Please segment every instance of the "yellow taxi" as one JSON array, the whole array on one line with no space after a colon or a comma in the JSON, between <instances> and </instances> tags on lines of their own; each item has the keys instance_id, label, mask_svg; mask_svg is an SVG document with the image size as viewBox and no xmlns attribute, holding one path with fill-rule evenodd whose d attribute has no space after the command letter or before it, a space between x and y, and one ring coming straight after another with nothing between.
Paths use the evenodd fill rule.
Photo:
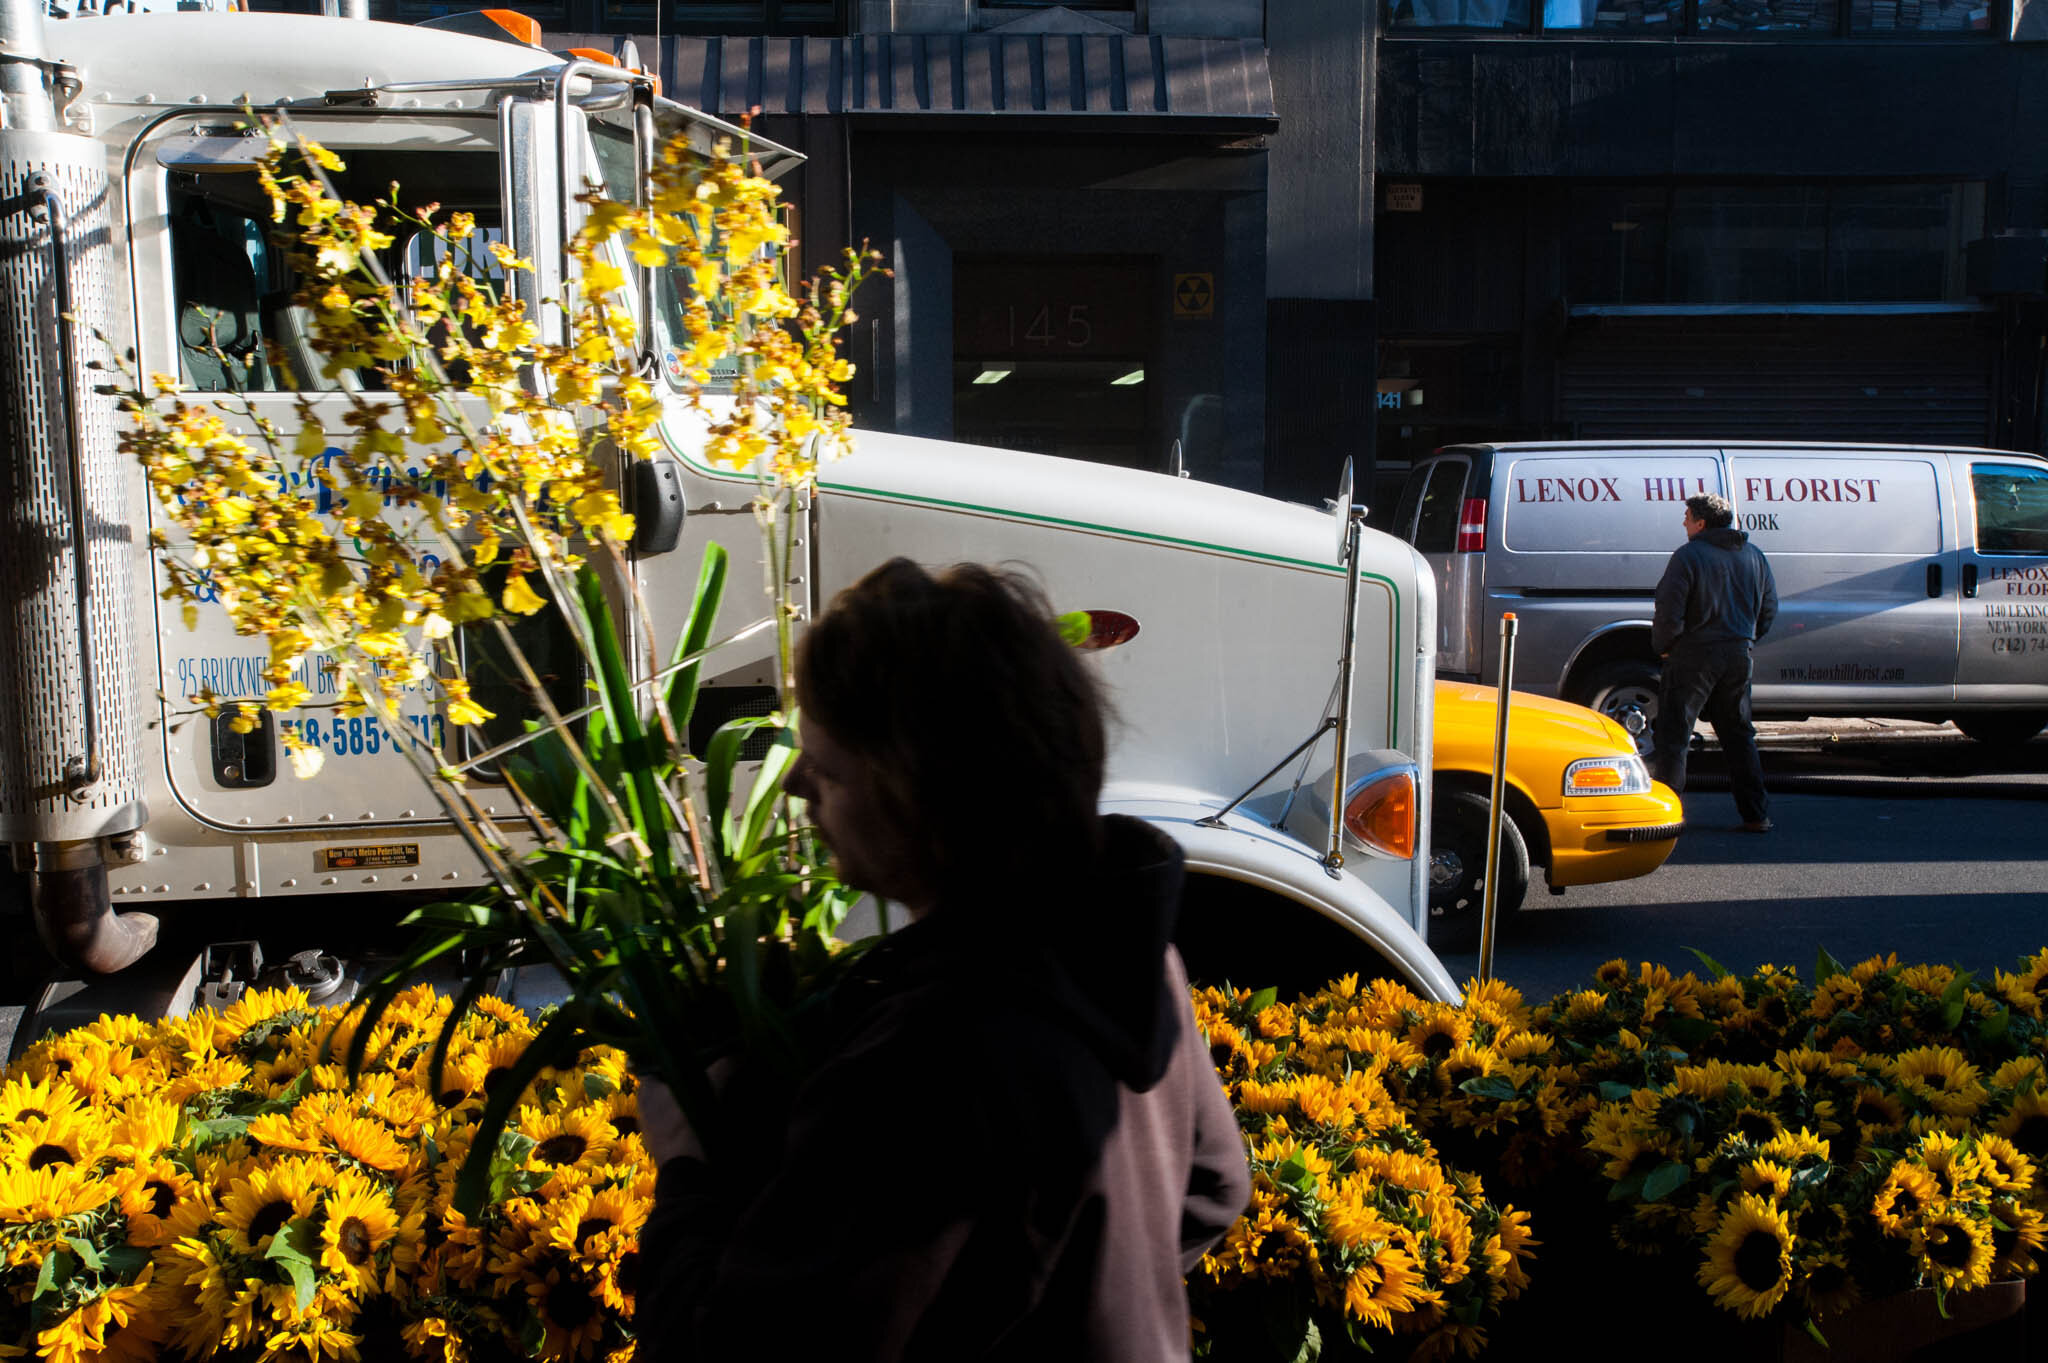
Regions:
<instances>
[{"instance_id":1,"label":"yellow taxi","mask_svg":"<svg viewBox=\"0 0 2048 1363\"><path fill-rule=\"evenodd\" d=\"M1498 893L1502 914L1519 906L1529 886L1533 866L1543 866L1552 890L1649 875L1667 860L1683 827L1680 796L1651 777L1631 735L1618 722L1586 707L1517 691L1511 694ZM1429 941L1440 950L1468 947L1477 941L1487 846L1487 817L1498 692L1489 686L1438 681L1435 690L1432 827L1430 852Z\"/></svg>"}]
</instances>

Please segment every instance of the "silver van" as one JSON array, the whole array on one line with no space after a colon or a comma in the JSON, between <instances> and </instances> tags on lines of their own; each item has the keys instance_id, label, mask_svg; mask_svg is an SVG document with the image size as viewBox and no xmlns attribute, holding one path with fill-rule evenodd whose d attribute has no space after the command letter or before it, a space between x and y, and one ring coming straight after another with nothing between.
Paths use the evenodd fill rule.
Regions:
<instances>
[{"instance_id":1,"label":"silver van","mask_svg":"<svg viewBox=\"0 0 2048 1363\"><path fill-rule=\"evenodd\" d=\"M1591 706L1617 718L1648 744L1660 669L1649 645L1654 588L1672 551L1684 541L1683 499L1703 490L1728 496L1744 529L1772 563L1780 599L1778 622L1756 650L1753 697L1760 716L1842 715L1950 719L1974 739L1999 743L2022 742L2048 725L2048 461L2037 455L1984 449L1804 443L1643 441L1492 444L1447 446L1412 469L1393 527L1429 560L1438 587L1439 676L1493 679L1502 613L1519 617L1515 685Z\"/></svg>"}]
</instances>

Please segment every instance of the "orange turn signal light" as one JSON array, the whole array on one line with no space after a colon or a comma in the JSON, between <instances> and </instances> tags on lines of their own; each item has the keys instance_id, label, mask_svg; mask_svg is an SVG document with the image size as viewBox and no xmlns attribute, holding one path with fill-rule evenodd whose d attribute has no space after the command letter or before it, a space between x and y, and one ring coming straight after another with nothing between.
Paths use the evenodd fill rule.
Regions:
<instances>
[{"instance_id":1,"label":"orange turn signal light","mask_svg":"<svg viewBox=\"0 0 2048 1363\"><path fill-rule=\"evenodd\" d=\"M502 9L485 9L480 12L481 16L497 25L516 41L537 47L541 45L542 28L537 20L527 15L514 11Z\"/></svg>"},{"instance_id":2,"label":"orange turn signal light","mask_svg":"<svg viewBox=\"0 0 2048 1363\"><path fill-rule=\"evenodd\" d=\"M621 64L614 56L597 49L582 47L565 49L562 55L573 58L609 66L617 67Z\"/></svg>"},{"instance_id":3,"label":"orange turn signal light","mask_svg":"<svg viewBox=\"0 0 2048 1363\"><path fill-rule=\"evenodd\" d=\"M1383 774L1358 788L1347 799L1343 813L1344 827L1351 836L1366 848L1404 861L1414 856L1417 844L1417 796L1415 774L1410 770L1403 769Z\"/></svg>"}]
</instances>

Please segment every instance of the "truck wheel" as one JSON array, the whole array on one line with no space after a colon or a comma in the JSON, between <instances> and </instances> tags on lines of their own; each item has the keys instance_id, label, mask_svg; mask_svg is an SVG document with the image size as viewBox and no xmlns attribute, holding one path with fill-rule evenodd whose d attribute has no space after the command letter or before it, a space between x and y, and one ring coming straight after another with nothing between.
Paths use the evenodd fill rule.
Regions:
<instances>
[{"instance_id":1,"label":"truck wheel","mask_svg":"<svg viewBox=\"0 0 2048 1363\"><path fill-rule=\"evenodd\" d=\"M2026 710L1965 712L1954 716L1953 721L1962 732L1973 740L1991 746L2003 747L2014 746L2027 742L2048 725L2048 711Z\"/></svg>"},{"instance_id":2,"label":"truck wheel","mask_svg":"<svg viewBox=\"0 0 2048 1363\"><path fill-rule=\"evenodd\" d=\"M1661 671L1656 665L1642 660L1622 659L1604 664L1593 670L1570 698L1616 720L1633 735L1639 752L1647 753L1654 743L1654 726L1661 686Z\"/></svg>"},{"instance_id":3,"label":"truck wheel","mask_svg":"<svg viewBox=\"0 0 2048 1363\"><path fill-rule=\"evenodd\" d=\"M1469 790L1442 791L1433 802L1429 873L1429 944L1439 952L1471 950L1478 944L1485 881L1489 803L1486 798ZM1501 821L1500 862L1497 892L1498 914L1503 917L1520 906L1530 882L1531 868L1526 843L1512 819L1504 813Z\"/></svg>"}]
</instances>

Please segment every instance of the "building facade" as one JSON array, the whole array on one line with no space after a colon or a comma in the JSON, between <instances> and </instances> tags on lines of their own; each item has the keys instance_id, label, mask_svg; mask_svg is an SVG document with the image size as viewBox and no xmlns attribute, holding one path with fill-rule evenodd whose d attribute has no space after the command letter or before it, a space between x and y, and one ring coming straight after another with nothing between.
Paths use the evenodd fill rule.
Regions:
<instances>
[{"instance_id":1,"label":"building facade","mask_svg":"<svg viewBox=\"0 0 2048 1363\"><path fill-rule=\"evenodd\" d=\"M863 425L1163 469L1309 501L1331 494L1345 458L1361 463L1370 500L1390 510L1401 472L1418 453L1464 439L1681 437L1889 440L2044 448L2048 151L2034 134L2048 110L2048 14L2024 0L1341 0L738 0L525 4L555 46L635 43L674 98L754 125L810 157L789 186L807 268L865 240L887 253L895 275L868 298L851 342ZM373 0L378 17L419 20L451 9L443 0Z\"/></svg>"}]
</instances>

